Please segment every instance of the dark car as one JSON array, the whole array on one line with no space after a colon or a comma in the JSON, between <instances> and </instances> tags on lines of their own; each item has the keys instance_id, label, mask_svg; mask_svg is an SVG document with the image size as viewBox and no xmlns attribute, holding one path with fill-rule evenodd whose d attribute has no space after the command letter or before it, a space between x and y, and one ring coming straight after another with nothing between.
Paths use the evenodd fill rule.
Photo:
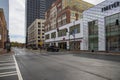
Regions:
<instances>
[{"instance_id":1,"label":"dark car","mask_svg":"<svg viewBox=\"0 0 120 80\"><path fill-rule=\"evenodd\" d=\"M33 50L37 50L38 48L34 46L32 48Z\"/></svg>"},{"instance_id":2,"label":"dark car","mask_svg":"<svg viewBox=\"0 0 120 80\"><path fill-rule=\"evenodd\" d=\"M49 46L47 49L47 51L56 52L60 51L59 50L59 48L55 46Z\"/></svg>"}]
</instances>

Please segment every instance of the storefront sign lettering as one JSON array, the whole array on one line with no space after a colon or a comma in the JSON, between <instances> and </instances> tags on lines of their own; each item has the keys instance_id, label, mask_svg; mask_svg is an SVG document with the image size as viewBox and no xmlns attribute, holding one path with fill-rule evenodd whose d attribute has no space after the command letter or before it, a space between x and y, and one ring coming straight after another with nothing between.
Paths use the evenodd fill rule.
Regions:
<instances>
[{"instance_id":1,"label":"storefront sign lettering","mask_svg":"<svg viewBox=\"0 0 120 80\"><path fill-rule=\"evenodd\" d=\"M113 9L114 8L119 7L120 6L120 2L116 2L114 3L109 5L103 8L102 7L102 12Z\"/></svg>"}]
</instances>

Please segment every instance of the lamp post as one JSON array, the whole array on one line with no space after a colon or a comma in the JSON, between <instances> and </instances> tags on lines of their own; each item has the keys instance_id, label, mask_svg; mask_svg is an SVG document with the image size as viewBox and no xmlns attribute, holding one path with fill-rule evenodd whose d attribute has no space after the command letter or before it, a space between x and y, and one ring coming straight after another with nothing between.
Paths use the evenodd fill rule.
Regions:
<instances>
[{"instance_id":1,"label":"lamp post","mask_svg":"<svg viewBox=\"0 0 120 80\"><path fill-rule=\"evenodd\" d=\"M67 32L69 37L68 44L69 42L69 47L68 45L69 49L68 49L70 52L70 31L69 33L66 27L66 32Z\"/></svg>"},{"instance_id":2,"label":"lamp post","mask_svg":"<svg viewBox=\"0 0 120 80\"><path fill-rule=\"evenodd\" d=\"M73 31L74 43L74 51L75 49L75 28ZM75 27L75 21L73 21L74 29Z\"/></svg>"}]
</instances>

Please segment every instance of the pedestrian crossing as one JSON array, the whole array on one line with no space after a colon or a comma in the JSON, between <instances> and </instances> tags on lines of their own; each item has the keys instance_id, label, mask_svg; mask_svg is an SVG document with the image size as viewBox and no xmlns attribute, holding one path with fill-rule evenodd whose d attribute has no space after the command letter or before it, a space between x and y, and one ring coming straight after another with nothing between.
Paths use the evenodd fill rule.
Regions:
<instances>
[{"instance_id":1,"label":"pedestrian crossing","mask_svg":"<svg viewBox=\"0 0 120 80\"><path fill-rule=\"evenodd\" d=\"M15 62L13 56L10 54L6 54L4 55L0 55L0 80L9 80L7 79L14 80L18 80L18 78L16 68Z\"/></svg>"}]
</instances>

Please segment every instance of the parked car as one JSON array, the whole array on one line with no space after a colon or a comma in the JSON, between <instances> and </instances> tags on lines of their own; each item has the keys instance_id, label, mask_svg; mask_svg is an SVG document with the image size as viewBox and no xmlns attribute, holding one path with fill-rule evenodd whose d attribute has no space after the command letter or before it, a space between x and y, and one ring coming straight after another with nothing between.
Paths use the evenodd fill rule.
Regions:
<instances>
[{"instance_id":1,"label":"parked car","mask_svg":"<svg viewBox=\"0 0 120 80\"><path fill-rule=\"evenodd\" d=\"M55 46L49 46L47 49L47 51L56 52L60 51L59 50L59 48Z\"/></svg>"},{"instance_id":2,"label":"parked car","mask_svg":"<svg viewBox=\"0 0 120 80\"><path fill-rule=\"evenodd\" d=\"M33 50L37 50L38 48L34 46L32 48Z\"/></svg>"}]
</instances>

